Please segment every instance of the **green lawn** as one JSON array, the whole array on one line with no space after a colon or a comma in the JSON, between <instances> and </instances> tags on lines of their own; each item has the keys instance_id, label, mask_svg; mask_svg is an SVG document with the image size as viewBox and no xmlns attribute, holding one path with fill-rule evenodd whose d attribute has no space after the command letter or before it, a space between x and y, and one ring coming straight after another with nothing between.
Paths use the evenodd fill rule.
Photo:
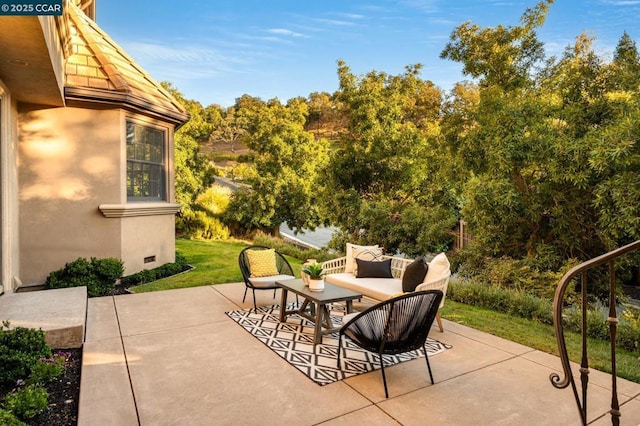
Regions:
<instances>
[{"instance_id":1,"label":"green lawn","mask_svg":"<svg viewBox=\"0 0 640 426\"><path fill-rule=\"evenodd\" d=\"M178 239L176 243L177 251L184 255L195 269L179 275L130 288L137 293L243 281L237 262L240 251L250 243L240 241L224 242L209 242ZM442 311L442 316L447 319L548 353L558 354L553 327L532 320L528 320L489 310L447 300ZM637 353L632 353L618 349L617 354L618 376L640 383L640 364ZM605 342L589 339L589 361L592 368L609 372L610 368L609 344ZM570 359L579 363L581 351L581 343L580 336L574 333L565 332ZM297 276L304 261L287 257Z\"/></svg>"},{"instance_id":2,"label":"green lawn","mask_svg":"<svg viewBox=\"0 0 640 426\"><path fill-rule=\"evenodd\" d=\"M174 289L233 282L242 282L243 280L238 264L238 256L241 250L251 244L242 241L222 242L211 242L176 239L176 250L187 258L189 263L196 268L182 274L129 288L136 293ZM299 274L302 261L293 258L287 257L293 268L296 276Z\"/></svg>"},{"instance_id":3,"label":"green lawn","mask_svg":"<svg viewBox=\"0 0 640 426\"><path fill-rule=\"evenodd\" d=\"M512 316L487 309L447 300L441 312L443 318L531 347L544 352L559 355L553 326L534 321ZM640 365L638 353L634 353L618 348L616 352L616 357L618 376L640 384ZM588 339L588 352L590 369L591 368L611 373L610 350L609 342L592 339ZM565 331L565 339L569 356L572 361L580 363L581 353L581 335Z\"/></svg>"}]
</instances>

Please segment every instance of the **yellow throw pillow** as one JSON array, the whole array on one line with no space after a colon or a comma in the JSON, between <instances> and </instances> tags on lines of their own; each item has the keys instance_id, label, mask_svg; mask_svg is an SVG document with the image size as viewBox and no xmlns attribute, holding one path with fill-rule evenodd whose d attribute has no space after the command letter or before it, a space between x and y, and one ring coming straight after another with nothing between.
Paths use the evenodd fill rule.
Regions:
<instances>
[{"instance_id":1,"label":"yellow throw pillow","mask_svg":"<svg viewBox=\"0 0 640 426\"><path fill-rule=\"evenodd\" d=\"M257 278L258 277L273 276L278 274L275 251L274 249L268 249L264 250L247 250L247 256L249 263L249 268L251 272L251 277Z\"/></svg>"}]
</instances>

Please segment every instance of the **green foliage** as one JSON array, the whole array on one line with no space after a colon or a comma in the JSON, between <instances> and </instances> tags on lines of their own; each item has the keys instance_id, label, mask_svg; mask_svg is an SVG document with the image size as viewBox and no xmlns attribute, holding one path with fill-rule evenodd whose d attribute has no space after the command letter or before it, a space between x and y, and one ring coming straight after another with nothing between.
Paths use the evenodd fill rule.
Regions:
<instances>
[{"instance_id":1,"label":"green foliage","mask_svg":"<svg viewBox=\"0 0 640 426\"><path fill-rule=\"evenodd\" d=\"M7 395L2 402L5 409L13 413L18 417L24 419L30 419L46 409L48 398L48 392L44 387L33 385L29 385L17 389Z\"/></svg>"},{"instance_id":2,"label":"green foliage","mask_svg":"<svg viewBox=\"0 0 640 426\"><path fill-rule=\"evenodd\" d=\"M227 209L231 199L231 191L227 188L217 185L213 185L205 191L198 195L191 211L185 211L177 221L176 226L178 235L197 239L216 240L224 240L229 238L229 230L221 219Z\"/></svg>"},{"instance_id":3,"label":"green foliage","mask_svg":"<svg viewBox=\"0 0 640 426\"><path fill-rule=\"evenodd\" d=\"M543 299L522 291L516 290L512 290L482 283L475 280L452 280L448 288L447 298L459 302L482 307L520 317L537 320L544 323L552 324L552 305L547 299Z\"/></svg>"},{"instance_id":4,"label":"green foliage","mask_svg":"<svg viewBox=\"0 0 640 426\"><path fill-rule=\"evenodd\" d=\"M323 273L323 268L321 263L313 263L303 267L302 272L303 272L308 275L310 279L317 280L321 279L324 274Z\"/></svg>"},{"instance_id":5,"label":"green foliage","mask_svg":"<svg viewBox=\"0 0 640 426\"><path fill-rule=\"evenodd\" d=\"M481 80L481 84L489 86L496 85L508 89L520 87L526 84L534 66L544 58L544 46L537 38L535 30L544 23L549 6L554 0L545 0L540 2L532 9L527 9L522 17L520 26L507 26L499 25L495 27L483 28L470 22L463 23L454 30L451 36L451 40L441 54L441 59L450 59L463 64L463 73Z\"/></svg>"},{"instance_id":6,"label":"green foliage","mask_svg":"<svg viewBox=\"0 0 640 426\"><path fill-rule=\"evenodd\" d=\"M283 239L271 236L261 233L257 233L252 240L254 244L270 247L285 255L292 257L299 260L312 259L316 259L319 263L336 258L335 254L330 253L327 249L311 249L292 244Z\"/></svg>"},{"instance_id":7,"label":"green foliage","mask_svg":"<svg viewBox=\"0 0 640 426\"><path fill-rule=\"evenodd\" d=\"M323 189L326 213L331 222L341 228L343 238L350 242L375 243L383 245L389 253L398 250L410 255L445 249L451 245L450 230L458 219L456 182L450 179L445 170L451 159L441 142L438 121L442 94L432 83L419 78L420 65L408 66L404 75L392 76L374 71L362 76L354 76L344 62L339 62L338 69L340 88L335 96L348 119L347 129L334 152L326 173L325 185Z\"/></svg>"},{"instance_id":8,"label":"green foliage","mask_svg":"<svg viewBox=\"0 0 640 426\"><path fill-rule=\"evenodd\" d=\"M174 133L174 157L176 202L182 205L181 211L177 216L178 222L183 215L188 215L196 198L203 188L207 188L213 183L216 170L209 163L204 156L200 155L200 143L208 141L213 131L211 110L206 111L199 102L185 99L180 92L169 83L163 82L163 87L186 109L190 116L190 120Z\"/></svg>"},{"instance_id":9,"label":"green foliage","mask_svg":"<svg viewBox=\"0 0 640 426\"><path fill-rule=\"evenodd\" d=\"M44 336L44 331L21 327L10 329L9 321L5 321L0 329L0 387L5 387L14 383L20 379L24 380L31 375L40 359L49 359L52 355L51 350L46 344Z\"/></svg>"},{"instance_id":10,"label":"green foliage","mask_svg":"<svg viewBox=\"0 0 640 426\"><path fill-rule=\"evenodd\" d=\"M127 287L138 285L175 275L181 272L188 270L190 266L186 257L179 253L175 253L175 262L171 263L167 263L156 268L143 270L122 278L121 283Z\"/></svg>"},{"instance_id":11,"label":"green foliage","mask_svg":"<svg viewBox=\"0 0 640 426\"><path fill-rule=\"evenodd\" d=\"M108 295L112 293L117 279L121 277L124 271L124 267L121 260L114 258L103 258L101 259L92 257L90 261L83 258L79 258L72 262L67 263L64 268L50 273L46 280L46 287L50 289L71 287L86 286L89 297L94 297Z\"/></svg>"},{"instance_id":12,"label":"green foliage","mask_svg":"<svg viewBox=\"0 0 640 426\"><path fill-rule=\"evenodd\" d=\"M65 358L61 356L55 356L51 358L40 358L38 363L36 363L32 369L30 376L27 378L26 383L36 385L44 385L52 381L58 377L63 373Z\"/></svg>"},{"instance_id":13,"label":"green foliage","mask_svg":"<svg viewBox=\"0 0 640 426\"><path fill-rule=\"evenodd\" d=\"M454 301L488 309L527 319L532 319L545 324L553 324L553 316L551 299L542 298L521 290L514 290L486 284L476 280L452 280L448 288L447 298ZM617 331L617 346L629 351L637 351L640 347L640 310L627 306L620 315ZM592 338L602 340L609 340L608 307L598 306L587 310L587 335ZM566 330L580 333L582 328L582 309L574 305L563 310L563 323Z\"/></svg>"},{"instance_id":14,"label":"green foliage","mask_svg":"<svg viewBox=\"0 0 640 426\"><path fill-rule=\"evenodd\" d=\"M7 426L26 426L27 424L18 419L12 412L4 408L0 408L0 424Z\"/></svg>"},{"instance_id":15,"label":"green foliage","mask_svg":"<svg viewBox=\"0 0 640 426\"><path fill-rule=\"evenodd\" d=\"M235 105L246 114L248 134L245 143L254 155L253 171L244 177L251 188L242 188L235 193L224 219L226 223L239 223L245 230L264 230L274 233L283 222L295 229L312 229L321 223L321 218L315 188L319 183L319 170L328 163L328 143L321 139L316 140L313 135L303 130L308 112L306 103L295 100L283 106L276 98L266 103L256 99L243 97Z\"/></svg>"},{"instance_id":16,"label":"green foliage","mask_svg":"<svg viewBox=\"0 0 640 426\"><path fill-rule=\"evenodd\" d=\"M553 251L550 252L540 248L539 255L531 258L519 259L503 256L498 258L484 255L484 251L475 241L474 244L451 256L452 269L457 271L460 277L476 280L487 284L491 286L527 292L541 298L552 300L558 283L565 273L580 262L574 259L562 263L557 263L558 257ZM575 291L569 291L567 295L568 301L574 297Z\"/></svg>"}]
</instances>

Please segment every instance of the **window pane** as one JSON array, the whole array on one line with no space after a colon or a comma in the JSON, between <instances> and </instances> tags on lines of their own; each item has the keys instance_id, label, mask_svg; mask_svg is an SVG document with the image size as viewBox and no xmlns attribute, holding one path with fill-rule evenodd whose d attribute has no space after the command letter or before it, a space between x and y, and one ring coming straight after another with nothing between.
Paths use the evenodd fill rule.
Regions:
<instances>
[{"instance_id":1,"label":"window pane","mask_svg":"<svg viewBox=\"0 0 640 426\"><path fill-rule=\"evenodd\" d=\"M166 196L165 180L164 176L165 172L165 132L161 130L131 122L126 122L127 160L127 197L133 199L164 200Z\"/></svg>"}]
</instances>

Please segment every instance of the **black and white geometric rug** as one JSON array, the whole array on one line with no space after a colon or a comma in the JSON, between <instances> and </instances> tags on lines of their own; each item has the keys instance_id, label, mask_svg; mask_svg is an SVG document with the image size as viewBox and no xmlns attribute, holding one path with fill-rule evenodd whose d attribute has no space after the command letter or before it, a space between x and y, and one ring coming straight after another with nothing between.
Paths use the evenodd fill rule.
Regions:
<instances>
[{"instance_id":1,"label":"black and white geometric rug","mask_svg":"<svg viewBox=\"0 0 640 426\"><path fill-rule=\"evenodd\" d=\"M340 380L380 368L378 355L364 350L355 345L347 338L343 338L343 352L341 358L341 368L337 368L338 332L323 336L322 343L317 345L314 353L313 340L314 324L306 319L297 315L289 315L285 323L279 322L279 305L259 307L257 311L249 310L229 311L227 315L278 355L319 385L325 385ZM397 355L387 355L383 357L385 367L424 356L424 351L420 350ZM452 347L429 337L425 346L430 357ZM331 318L336 327L340 325L341 317L344 313L342 306L334 303L334 308L331 312Z\"/></svg>"}]
</instances>

